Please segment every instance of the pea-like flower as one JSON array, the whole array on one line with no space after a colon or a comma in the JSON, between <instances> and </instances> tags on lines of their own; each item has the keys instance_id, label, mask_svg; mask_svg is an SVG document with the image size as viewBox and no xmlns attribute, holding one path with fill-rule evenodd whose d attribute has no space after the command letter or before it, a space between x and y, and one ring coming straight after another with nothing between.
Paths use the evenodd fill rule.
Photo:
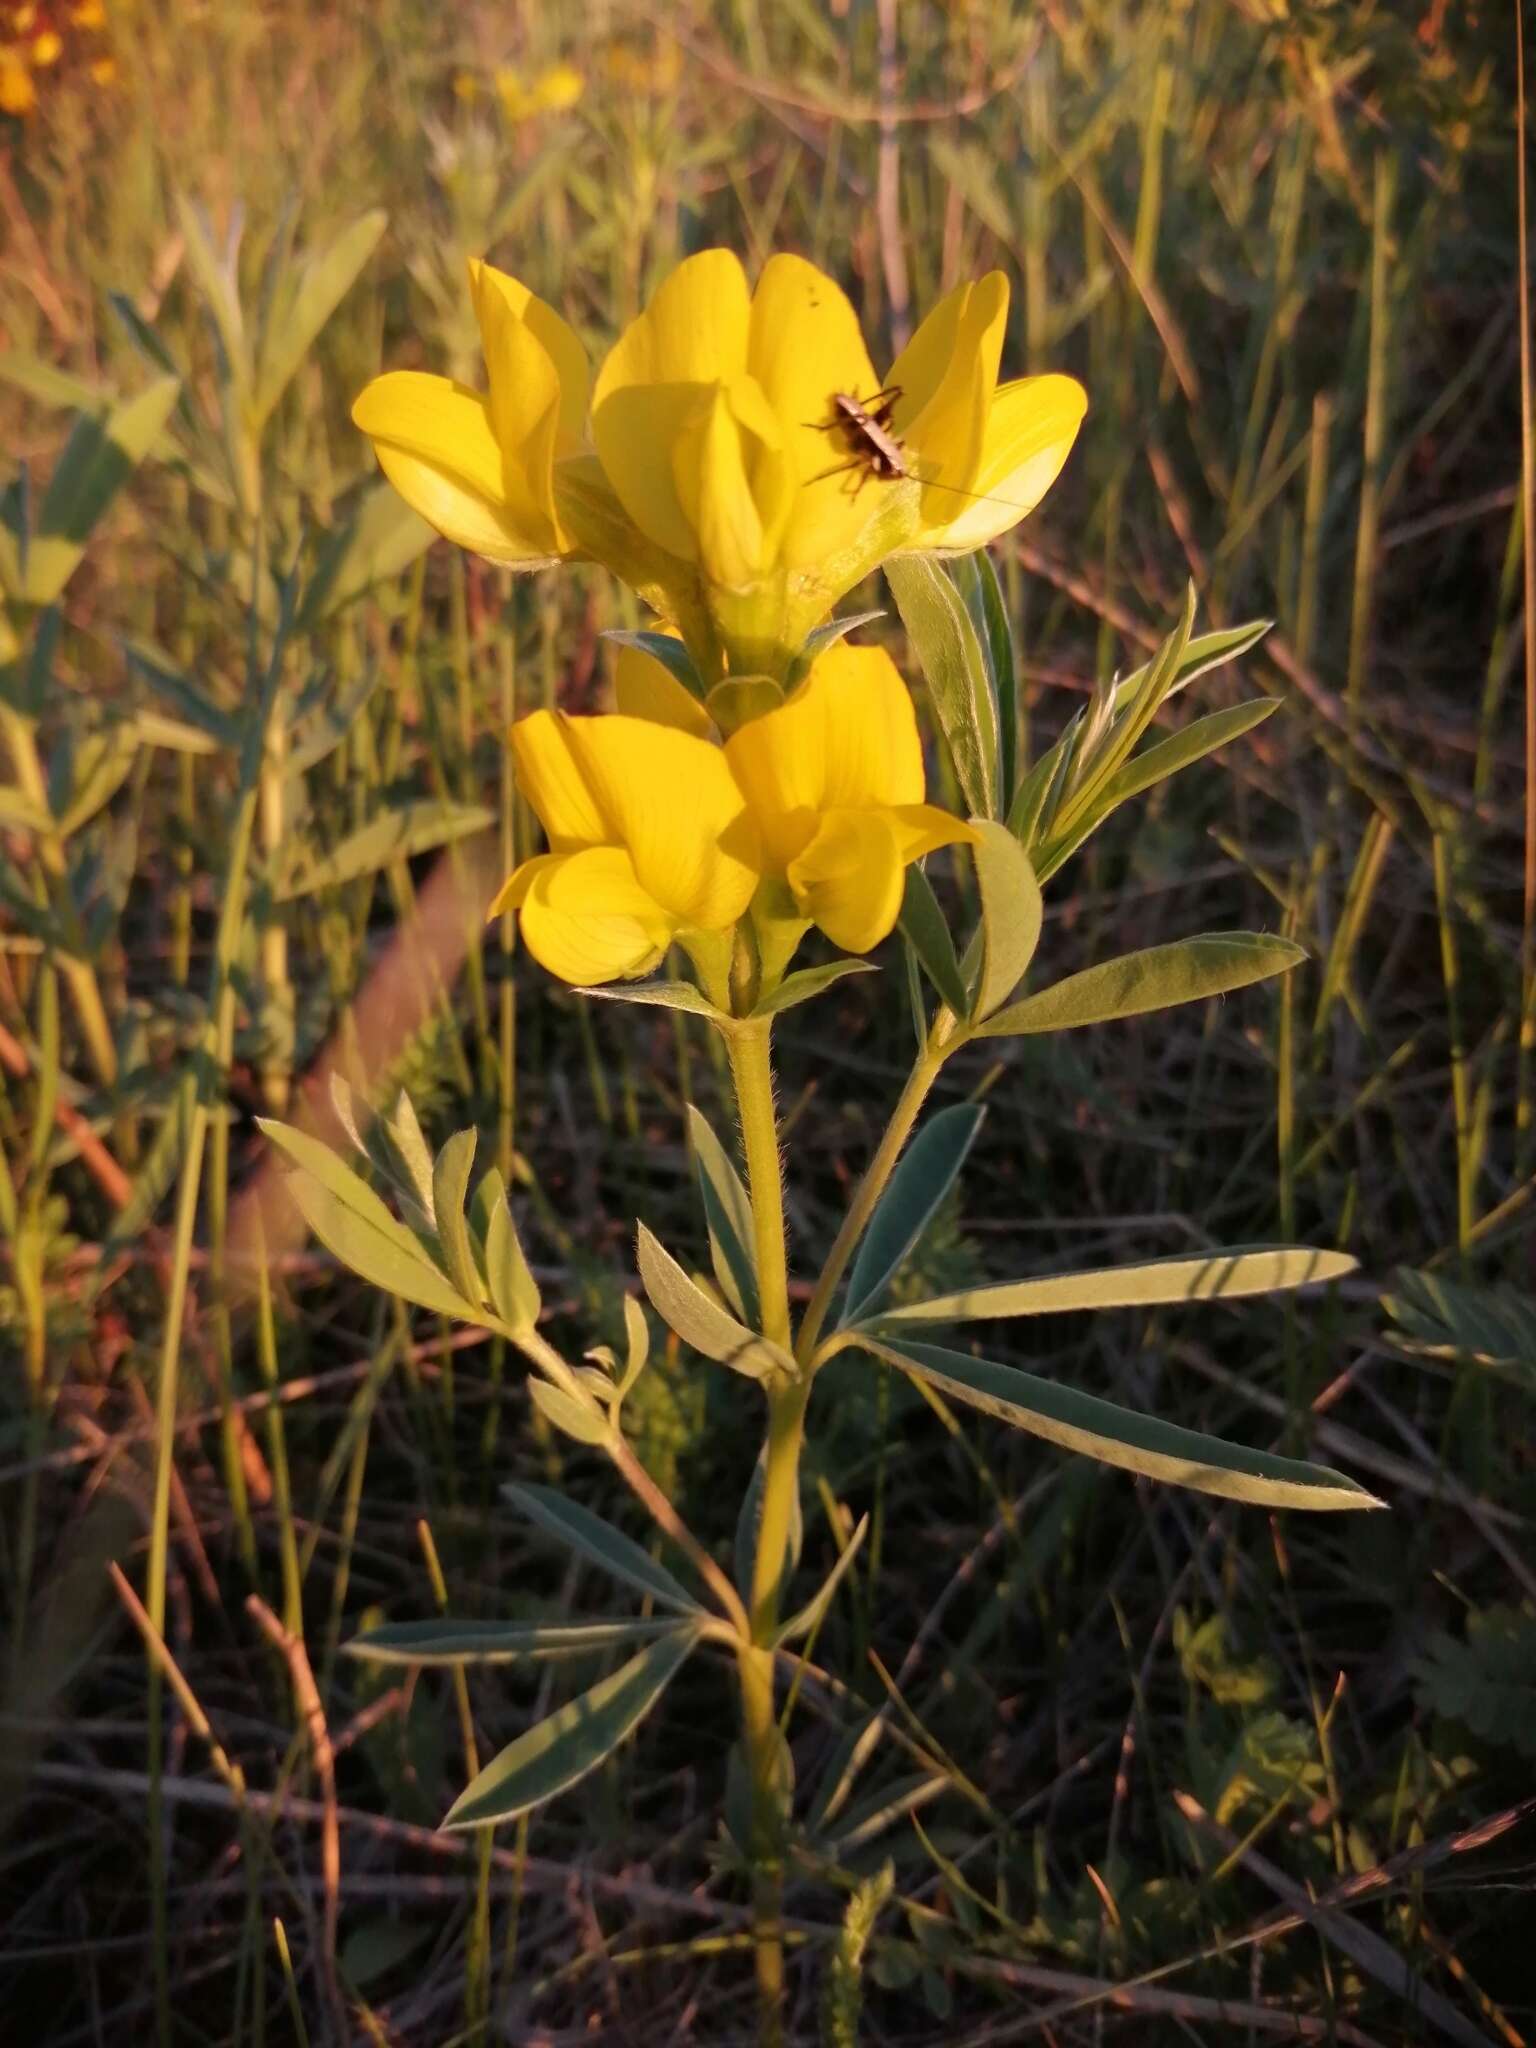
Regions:
<instances>
[{"instance_id":1,"label":"pea-like flower","mask_svg":"<svg viewBox=\"0 0 1536 2048\"><path fill-rule=\"evenodd\" d=\"M413 371L386 372L366 386L353 405L353 421L371 438L385 474L409 504L450 540L493 561L521 569L546 566L575 550L557 507L554 484L555 463L581 453L591 376L582 343L565 321L519 281L483 262L471 261L469 274L489 383L486 395L440 375Z\"/></svg>"},{"instance_id":2,"label":"pea-like flower","mask_svg":"<svg viewBox=\"0 0 1536 2048\"><path fill-rule=\"evenodd\" d=\"M605 563L681 634L706 688L726 675L783 677L838 599L891 555L915 549L969 551L1018 523L1045 493L1065 462L1087 404L1074 379L1050 374L997 384L1010 294L1001 272L955 288L928 314L883 381L876 376L853 306L833 279L794 254L770 257L753 290L733 252L711 248L679 264L610 351L598 374L587 419L587 363L573 330L522 285L481 263L470 267L490 383L488 396L423 372L388 373L367 387L353 410L395 486L440 532L494 560L531 568L577 553Z\"/></svg>"},{"instance_id":3,"label":"pea-like flower","mask_svg":"<svg viewBox=\"0 0 1536 2048\"><path fill-rule=\"evenodd\" d=\"M518 783L545 828L550 850L519 865L490 908L492 916L516 908L527 949L552 973L573 984L596 984L644 973L658 964L675 937L730 929L743 914L760 882L759 833L719 746L674 726L630 715L571 716L538 710L514 726L511 737Z\"/></svg>"},{"instance_id":4,"label":"pea-like flower","mask_svg":"<svg viewBox=\"0 0 1536 2048\"><path fill-rule=\"evenodd\" d=\"M969 826L925 800L924 763L912 700L887 651L839 643L822 652L807 677L780 706L742 726L725 743L726 756L760 835L765 876L784 881L796 911L847 952L867 952L891 931L900 910L907 864L938 847L972 838Z\"/></svg>"}]
</instances>

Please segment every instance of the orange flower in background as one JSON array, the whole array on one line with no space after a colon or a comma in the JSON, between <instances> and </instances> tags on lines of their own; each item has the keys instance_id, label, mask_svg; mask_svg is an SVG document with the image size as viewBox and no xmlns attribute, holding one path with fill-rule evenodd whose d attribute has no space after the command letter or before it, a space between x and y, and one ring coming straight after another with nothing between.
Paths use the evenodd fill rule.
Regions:
<instances>
[{"instance_id":1,"label":"orange flower in background","mask_svg":"<svg viewBox=\"0 0 1536 2048\"><path fill-rule=\"evenodd\" d=\"M108 21L102 0L0 0L0 114L22 119L37 108L41 79L50 84L83 70L97 84L107 83L116 69L98 40Z\"/></svg>"}]
</instances>

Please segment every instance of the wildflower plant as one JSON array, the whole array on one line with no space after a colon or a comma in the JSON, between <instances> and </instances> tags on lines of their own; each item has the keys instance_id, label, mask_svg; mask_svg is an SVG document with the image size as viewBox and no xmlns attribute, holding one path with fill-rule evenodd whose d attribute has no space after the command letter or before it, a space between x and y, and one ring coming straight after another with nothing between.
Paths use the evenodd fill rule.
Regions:
<instances>
[{"instance_id":1,"label":"wildflower plant","mask_svg":"<svg viewBox=\"0 0 1536 2048\"><path fill-rule=\"evenodd\" d=\"M585 995L685 1010L720 1035L734 1084L744 1177L725 1138L689 1107L702 1204L699 1244L670 1248L639 1218L635 1265L650 1308L697 1359L735 1374L764 1415L763 1448L740 1504L732 1571L659 1488L626 1434L625 1403L649 1360L653 1325L639 1298L625 1300L626 1348L570 1359L552 1345L500 1172L473 1179L475 1133L459 1132L432 1158L410 1106L372 1121L340 1099L358 1167L294 1128L268 1122L309 1226L356 1273L407 1301L500 1335L530 1364L529 1395L551 1427L607 1459L664 1539L665 1561L561 1491L528 1484L507 1489L522 1514L645 1603L644 1617L388 1624L352 1643L357 1656L413 1666L623 1656L615 1669L514 1741L467 1785L443 1825L477 1829L522 1816L589 1773L633 1732L692 1654L712 1650L733 1670L742 1733L726 1829L751 1883L764 2039L781 2039L783 1882L801 1847L785 1726L797 1663L855 1557L861 1523L823 1584L795 1605L802 1449L822 1368L847 1352L1057 1445L1140 1475L1270 1509L1351 1510L1379 1503L1328 1467L1231 1444L976 1354L966 1326L1018 1317L1252 1296L1337 1278L1353 1261L1304 1246L1262 1246L1009 1280L928 1299L893 1298L893 1283L957 1179L984 1115L974 1102L925 1113L936 1079L974 1043L1079 1029L1233 991L1294 968L1301 949L1267 933L1204 933L1031 983L1047 883L1114 809L1270 715L1267 698L1193 719L1172 736L1145 743L1168 698L1258 641L1263 624L1195 636L1193 596L1152 661L1098 690L1053 746L1032 762L1020 755L1009 622L984 545L1026 516L1065 463L1087 400L1070 377L998 381L1009 293L999 275L959 287L932 311L881 381L842 290L806 261L775 255L752 290L733 254L713 249L681 264L592 375L581 340L551 307L487 264L470 266L489 388L391 371L366 388L354 411L394 486L440 533L496 562L527 569L588 557L626 580L655 614L651 630L619 636L614 713L535 712L511 731L518 783L545 831L548 849L517 866L488 910L516 912L528 953ZM776 1018L855 972L899 925L909 964L919 1042L911 1071L830 1245L795 1245L807 1305L794 1316L771 1042ZM833 619L836 602L883 565L969 815L931 803L914 700L888 652L852 637L870 618ZM979 919L957 935L922 865L939 848L974 867ZM812 925L835 949L820 965L794 966Z\"/></svg>"}]
</instances>

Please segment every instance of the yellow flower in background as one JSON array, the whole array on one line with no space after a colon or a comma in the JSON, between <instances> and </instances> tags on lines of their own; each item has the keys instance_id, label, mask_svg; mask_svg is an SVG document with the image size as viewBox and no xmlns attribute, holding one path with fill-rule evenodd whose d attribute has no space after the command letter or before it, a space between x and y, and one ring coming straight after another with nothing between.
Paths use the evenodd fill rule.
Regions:
<instances>
[{"instance_id":1,"label":"yellow flower in background","mask_svg":"<svg viewBox=\"0 0 1536 2048\"><path fill-rule=\"evenodd\" d=\"M517 909L524 943L547 970L572 984L596 984L645 972L657 965L678 934L727 930L743 915L759 883L760 850L757 830L719 746L674 726L618 714L579 718L541 710L520 721L511 732L518 783L546 830L550 851L522 863L504 885L489 914Z\"/></svg>"},{"instance_id":2,"label":"yellow flower in background","mask_svg":"<svg viewBox=\"0 0 1536 2048\"><path fill-rule=\"evenodd\" d=\"M548 111L565 111L579 102L585 89L583 74L569 63L560 63L547 68L526 85L514 67L504 65L497 68L493 77L494 87L508 121L517 123Z\"/></svg>"},{"instance_id":3,"label":"yellow flower in background","mask_svg":"<svg viewBox=\"0 0 1536 2048\"><path fill-rule=\"evenodd\" d=\"M487 264L471 260L469 273L489 382L487 395L434 373L390 371L369 383L353 405L353 420L372 440L382 468L401 496L449 539L496 562L518 567L544 566L572 551L557 511L553 483L555 462L581 450L590 374L582 344L564 320L520 282Z\"/></svg>"},{"instance_id":4,"label":"yellow flower in background","mask_svg":"<svg viewBox=\"0 0 1536 2048\"><path fill-rule=\"evenodd\" d=\"M20 117L30 112L36 103L36 93L29 67L11 50L0 50L0 113Z\"/></svg>"},{"instance_id":5,"label":"yellow flower in background","mask_svg":"<svg viewBox=\"0 0 1536 2048\"><path fill-rule=\"evenodd\" d=\"M784 880L798 911L847 952L864 953L891 932L899 913L908 863L941 846L971 839L970 827L926 801L922 750L911 697L887 650L838 643L827 649L783 705L739 728L725 743L725 753L762 838L764 873Z\"/></svg>"}]
</instances>

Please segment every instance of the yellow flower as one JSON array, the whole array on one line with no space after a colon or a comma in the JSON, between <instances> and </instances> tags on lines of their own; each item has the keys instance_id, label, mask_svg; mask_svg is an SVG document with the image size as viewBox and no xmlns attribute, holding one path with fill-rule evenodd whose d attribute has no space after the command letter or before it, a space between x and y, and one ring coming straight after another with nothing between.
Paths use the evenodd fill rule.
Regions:
<instances>
[{"instance_id":1,"label":"yellow flower","mask_svg":"<svg viewBox=\"0 0 1536 2048\"><path fill-rule=\"evenodd\" d=\"M494 561L517 567L542 566L570 552L572 543L556 511L553 476L556 460L579 452L587 407L588 367L582 344L567 323L523 284L487 264L472 260L468 268L490 385L488 396L442 376L412 371L389 372L371 381L353 405L353 420L372 440L384 473L403 497L447 538Z\"/></svg>"},{"instance_id":2,"label":"yellow flower","mask_svg":"<svg viewBox=\"0 0 1536 2048\"><path fill-rule=\"evenodd\" d=\"M932 309L890 369L885 388L898 390L890 426L921 489L914 546L968 553L1016 525L1042 498L1064 465L1087 407L1086 392L1072 377L1048 374L996 385L1010 290L1004 274L997 272L954 289Z\"/></svg>"},{"instance_id":3,"label":"yellow flower","mask_svg":"<svg viewBox=\"0 0 1536 2048\"><path fill-rule=\"evenodd\" d=\"M63 42L57 31L50 28L41 31L33 38L30 54L32 64L35 69L44 69L50 67L58 61L63 49Z\"/></svg>"},{"instance_id":4,"label":"yellow flower","mask_svg":"<svg viewBox=\"0 0 1536 2048\"><path fill-rule=\"evenodd\" d=\"M493 83L507 119L515 124L545 111L563 111L575 105L582 97L585 82L581 73L567 62L546 68L529 86L525 86L516 70L510 66L497 67Z\"/></svg>"},{"instance_id":5,"label":"yellow flower","mask_svg":"<svg viewBox=\"0 0 1536 2048\"><path fill-rule=\"evenodd\" d=\"M762 837L764 873L784 880L802 918L816 923L836 945L850 952L866 952L886 936L896 922L903 894L905 865L935 848L972 838L970 827L926 802L923 757L911 698L889 654L880 647L854 647L840 641L826 650L784 704L738 729L725 743L726 756Z\"/></svg>"},{"instance_id":6,"label":"yellow flower","mask_svg":"<svg viewBox=\"0 0 1536 2048\"><path fill-rule=\"evenodd\" d=\"M526 946L549 971L573 984L595 984L642 973L655 966L678 934L725 931L745 912L761 876L758 834L720 748L697 735L635 716L572 717L540 710L519 722L512 733L518 783L545 827L551 851L520 864L492 905L491 916L516 908Z\"/></svg>"},{"instance_id":7,"label":"yellow flower","mask_svg":"<svg viewBox=\"0 0 1536 2048\"><path fill-rule=\"evenodd\" d=\"M0 113L19 116L28 114L36 104L36 93L28 67L8 51L0 50Z\"/></svg>"}]
</instances>

